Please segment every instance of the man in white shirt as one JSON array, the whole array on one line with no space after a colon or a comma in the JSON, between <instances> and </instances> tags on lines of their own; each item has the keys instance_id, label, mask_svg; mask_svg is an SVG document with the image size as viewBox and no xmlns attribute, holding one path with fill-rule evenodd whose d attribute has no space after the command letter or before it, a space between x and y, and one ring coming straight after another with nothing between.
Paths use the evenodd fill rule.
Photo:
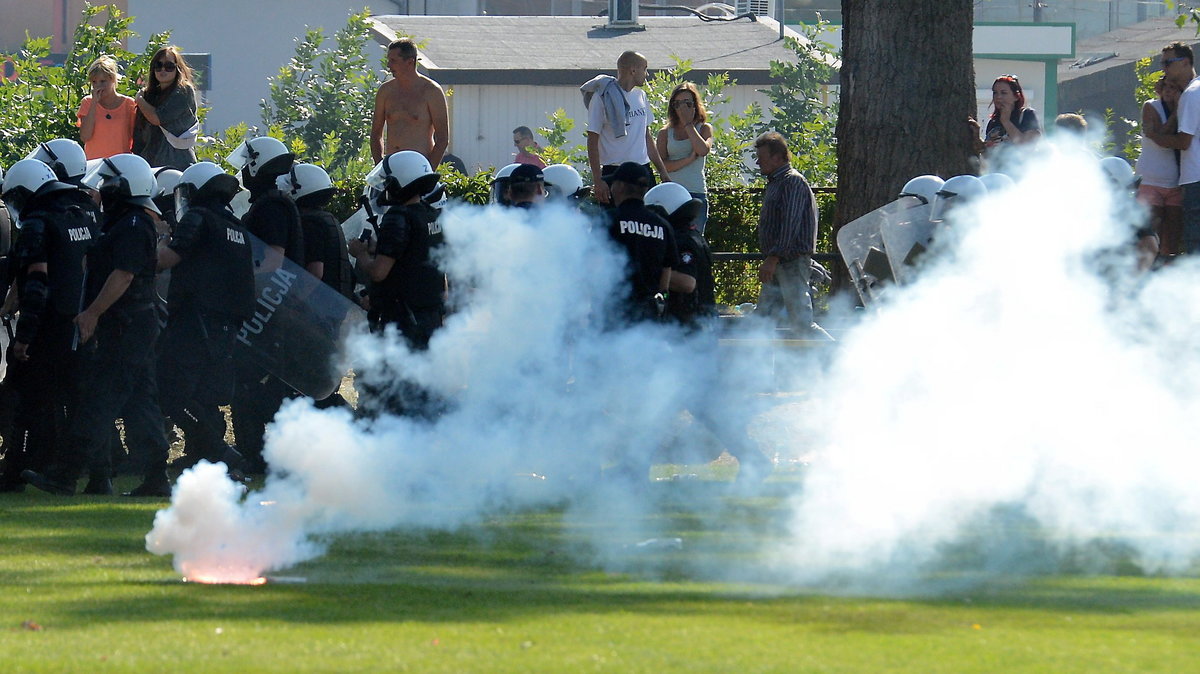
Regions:
<instances>
[{"instance_id":1,"label":"man in white shirt","mask_svg":"<svg viewBox=\"0 0 1200 674\"><path fill-rule=\"evenodd\" d=\"M619 165L630 161L649 168L652 161L663 182L668 181L666 167L658 153L651 133L654 117L645 93L640 87L646 82L648 62L644 56L634 51L623 52L617 62L618 77L600 76L581 87L586 99L591 94L588 107L587 146L589 164L593 177L595 198L601 203L610 203L609 185L602 178L614 172Z\"/></svg>"},{"instance_id":2,"label":"man in white shirt","mask_svg":"<svg viewBox=\"0 0 1200 674\"><path fill-rule=\"evenodd\" d=\"M1181 249L1184 254L1190 254L1200 249L1200 145L1192 142L1194 137L1200 134L1200 82L1195 71L1191 46L1181 42L1174 42L1163 48L1161 56L1164 78L1169 78L1184 88L1174 115L1163 125L1148 125L1143 130L1144 135L1162 147L1180 151L1180 169L1179 182L1183 192L1183 227Z\"/></svg>"}]
</instances>

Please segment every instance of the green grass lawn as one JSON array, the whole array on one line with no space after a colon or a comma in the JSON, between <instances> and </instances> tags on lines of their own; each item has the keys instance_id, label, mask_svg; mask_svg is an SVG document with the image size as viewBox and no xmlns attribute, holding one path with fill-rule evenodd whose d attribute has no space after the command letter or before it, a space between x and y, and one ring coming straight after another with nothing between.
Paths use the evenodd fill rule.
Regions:
<instances>
[{"instance_id":1,"label":"green grass lawn","mask_svg":"<svg viewBox=\"0 0 1200 674\"><path fill-rule=\"evenodd\" d=\"M275 575L305 582L274 582L258 587L182 584L167 559L146 553L143 540L160 503L81 497L62 499L35 492L0 497L0 672L253 672L350 671L477 672L1190 672L1200 670L1200 579L1072 575L1027 579L997 578L966 591L924 599L840 597L764 584L717 582L711 573L691 570L697 558L731 570L743 565L754 538L780 536L778 499L732 500L721 483L698 481L655 484L663 496L654 518L668 535L682 538L682 550L629 548L613 562L622 572L605 571L578 552L582 533L556 510L498 514L477 526L452 533L413 531L338 536L324 557ZM705 524L710 515L735 524L722 533ZM689 505L674 497L687 492Z\"/></svg>"}]
</instances>

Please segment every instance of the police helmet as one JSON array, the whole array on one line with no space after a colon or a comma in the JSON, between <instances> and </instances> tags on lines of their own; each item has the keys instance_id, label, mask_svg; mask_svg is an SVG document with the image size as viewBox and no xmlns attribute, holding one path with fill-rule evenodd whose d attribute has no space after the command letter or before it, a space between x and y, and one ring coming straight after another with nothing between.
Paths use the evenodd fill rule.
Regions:
<instances>
[{"instance_id":1,"label":"police helmet","mask_svg":"<svg viewBox=\"0 0 1200 674\"><path fill-rule=\"evenodd\" d=\"M74 139L58 138L40 144L25 158L38 160L49 166L55 173L59 181L78 184L88 171L88 161L84 150Z\"/></svg>"},{"instance_id":2,"label":"police helmet","mask_svg":"<svg viewBox=\"0 0 1200 674\"><path fill-rule=\"evenodd\" d=\"M901 197L910 196L918 198L925 204L931 204L934 200L937 193L942 187L945 181L936 175L927 174L915 177L909 180L903 187L898 196Z\"/></svg>"},{"instance_id":3,"label":"police helmet","mask_svg":"<svg viewBox=\"0 0 1200 674\"><path fill-rule=\"evenodd\" d=\"M1108 156L1100 160L1100 166L1107 178L1118 187L1131 189L1137 186L1138 180L1128 162L1124 158L1113 156Z\"/></svg>"},{"instance_id":4,"label":"police helmet","mask_svg":"<svg viewBox=\"0 0 1200 674\"><path fill-rule=\"evenodd\" d=\"M402 205L413 197L428 194L434 189L440 177L432 168L424 155L415 151L405 150L389 154L367 175L366 180L368 185L382 190L383 194L379 199L379 203L387 205Z\"/></svg>"},{"instance_id":5,"label":"police helmet","mask_svg":"<svg viewBox=\"0 0 1200 674\"><path fill-rule=\"evenodd\" d=\"M64 189L76 189L73 185L59 181L54 171L45 163L36 159L23 159L13 164L4 176L2 186L0 186L0 196L10 207L10 214L16 216L27 206L34 197Z\"/></svg>"},{"instance_id":6,"label":"police helmet","mask_svg":"<svg viewBox=\"0 0 1200 674\"><path fill-rule=\"evenodd\" d=\"M647 191L644 197L644 202L647 207L656 208L674 225L690 225L699 215L703 205L701 201L693 197L687 189L678 183L670 182L660 184Z\"/></svg>"},{"instance_id":7,"label":"police helmet","mask_svg":"<svg viewBox=\"0 0 1200 674\"><path fill-rule=\"evenodd\" d=\"M246 178L270 179L287 172L296 158L280 140L266 136L249 139L240 144L225 160Z\"/></svg>"},{"instance_id":8,"label":"police helmet","mask_svg":"<svg viewBox=\"0 0 1200 674\"><path fill-rule=\"evenodd\" d=\"M153 169L156 181L157 189L153 196L157 197L173 195L175 187L183 173L177 169L170 167L159 167Z\"/></svg>"},{"instance_id":9,"label":"police helmet","mask_svg":"<svg viewBox=\"0 0 1200 674\"><path fill-rule=\"evenodd\" d=\"M189 205L197 199L212 200L222 204L227 204L239 190L239 184L235 177L226 173L218 166L211 162L197 162L183 171L175 187L176 205L176 217L182 219Z\"/></svg>"},{"instance_id":10,"label":"police helmet","mask_svg":"<svg viewBox=\"0 0 1200 674\"><path fill-rule=\"evenodd\" d=\"M948 179L936 194L930 218L935 223L943 220L948 210L986 195L987 189L983 182L977 177L972 175L960 175Z\"/></svg>"},{"instance_id":11,"label":"police helmet","mask_svg":"<svg viewBox=\"0 0 1200 674\"><path fill-rule=\"evenodd\" d=\"M522 164L514 163L502 167L496 170L493 176L492 182L490 202L494 204L509 205L504 196L504 193L512 172Z\"/></svg>"},{"instance_id":12,"label":"police helmet","mask_svg":"<svg viewBox=\"0 0 1200 674\"><path fill-rule=\"evenodd\" d=\"M158 188L153 170L143 158L135 154L125 153L106 158L83 178L83 184L99 192L105 205L112 203L130 203L153 211L161 215L161 211L152 199Z\"/></svg>"},{"instance_id":13,"label":"police helmet","mask_svg":"<svg viewBox=\"0 0 1200 674\"><path fill-rule=\"evenodd\" d=\"M277 188L292 198L298 205L306 207L319 208L325 205L334 196L335 188L327 172L321 167L314 164L301 163L293 165L288 172L278 177L276 181Z\"/></svg>"},{"instance_id":14,"label":"police helmet","mask_svg":"<svg viewBox=\"0 0 1200 674\"><path fill-rule=\"evenodd\" d=\"M586 190L581 176L575 168L567 164L553 164L544 168L543 173L545 184L549 197L553 199L579 199L586 195Z\"/></svg>"},{"instance_id":15,"label":"police helmet","mask_svg":"<svg viewBox=\"0 0 1200 674\"><path fill-rule=\"evenodd\" d=\"M1015 182L1008 175L1001 173L989 173L979 177L980 181L984 184L989 194L998 193L1015 187Z\"/></svg>"}]
</instances>

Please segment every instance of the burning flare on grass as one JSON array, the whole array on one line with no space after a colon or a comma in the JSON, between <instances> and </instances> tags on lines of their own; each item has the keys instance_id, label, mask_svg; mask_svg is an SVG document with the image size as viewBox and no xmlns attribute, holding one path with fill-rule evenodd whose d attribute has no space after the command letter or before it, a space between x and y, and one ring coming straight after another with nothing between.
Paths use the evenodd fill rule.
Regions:
<instances>
[{"instance_id":1,"label":"burning flare on grass","mask_svg":"<svg viewBox=\"0 0 1200 674\"><path fill-rule=\"evenodd\" d=\"M215 575L205 575L185 576L182 580L186 583L211 584L226 584L256 586L267 584L267 579L263 577L245 578L243 574L237 572L227 575L223 573L224 569L217 569Z\"/></svg>"}]
</instances>

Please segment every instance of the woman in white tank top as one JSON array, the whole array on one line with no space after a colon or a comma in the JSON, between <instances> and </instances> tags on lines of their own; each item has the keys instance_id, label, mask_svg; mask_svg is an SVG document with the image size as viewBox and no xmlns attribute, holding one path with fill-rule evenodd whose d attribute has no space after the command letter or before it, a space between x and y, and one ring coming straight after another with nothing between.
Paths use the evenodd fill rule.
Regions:
<instances>
[{"instance_id":1,"label":"woman in white tank top","mask_svg":"<svg viewBox=\"0 0 1200 674\"><path fill-rule=\"evenodd\" d=\"M1175 255L1181 252L1182 222L1182 194L1179 185L1179 162L1178 151L1163 147L1143 135L1136 171L1141 178L1141 183L1138 189L1138 199L1150 209L1152 226L1160 241L1159 250L1161 255ZM1159 98L1145 102L1142 111L1142 128L1155 129L1165 126L1175 111L1181 92L1178 86L1163 76L1156 84L1155 90Z\"/></svg>"},{"instance_id":2,"label":"woman in white tank top","mask_svg":"<svg viewBox=\"0 0 1200 674\"><path fill-rule=\"evenodd\" d=\"M688 81L675 87L670 96L668 107L668 125L658 132L656 146L659 154L663 159L671 181L679 183L704 204L702 211L695 224L698 231L703 235L708 213L708 205L704 173L705 157L711 152L713 127L707 121L707 113L695 85Z\"/></svg>"}]
</instances>

